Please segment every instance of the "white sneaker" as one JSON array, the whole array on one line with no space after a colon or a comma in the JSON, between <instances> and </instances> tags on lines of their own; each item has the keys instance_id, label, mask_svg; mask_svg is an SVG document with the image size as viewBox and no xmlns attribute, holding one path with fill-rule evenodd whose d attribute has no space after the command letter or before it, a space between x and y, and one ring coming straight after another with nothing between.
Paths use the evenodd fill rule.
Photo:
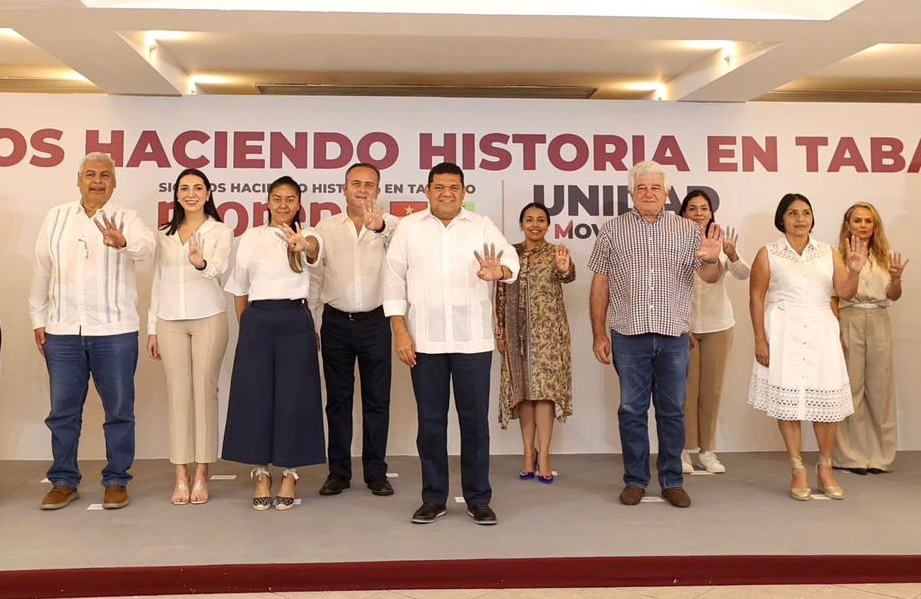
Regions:
<instances>
[{"instance_id":1,"label":"white sneaker","mask_svg":"<svg viewBox=\"0 0 921 599\"><path fill-rule=\"evenodd\" d=\"M706 452L700 452L698 456L699 463L702 465L707 472L716 474L726 472L726 468L719 460L715 453L711 451Z\"/></svg>"},{"instance_id":2,"label":"white sneaker","mask_svg":"<svg viewBox=\"0 0 921 599\"><path fill-rule=\"evenodd\" d=\"M694 472L694 467L689 453L687 450L683 450L681 454L682 470L683 474L689 474Z\"/></svg>"}]
</instances>

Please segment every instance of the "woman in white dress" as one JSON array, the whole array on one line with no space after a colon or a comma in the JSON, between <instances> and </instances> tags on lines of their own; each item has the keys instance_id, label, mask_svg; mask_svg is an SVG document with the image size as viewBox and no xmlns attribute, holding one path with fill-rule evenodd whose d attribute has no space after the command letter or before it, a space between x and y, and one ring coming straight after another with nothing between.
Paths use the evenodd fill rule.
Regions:
<instances>
[{"instance_id":1,"label":"woman in white dress","mask_svg":"<svg viewBox=\"0 0 921 599\"><path fill-rule=\"evenodd\" d=\"M869 259L860 274L857 294L850 300L839 300L839 317L852 389L855 412L842 423L838 432L834 461L836 467L862 475L892 471L897 451L897 420L892 355L891 329L887 306L902 296L901 277L907 261L897 252L892 252L879 213L871 203L859 202L850 207L845 213L840 232L840 252L845 252L848 239L855 236L868 242Z\"/></svg>"},{"instance_id":2,"label":"woman in white dress","mask_svg":"<svg viewBox=\"0 0 921 599\"><path fill-rule=\"evenodd\" d=\"M810 238L814 220L811 204L804 195L788 193L779 201L774 220L775 227L785 236L759 249L752 267L750 286L750 310L755 342L755 359L749 393L749 403L777 420L792 465L791 498L802 501L811 499L808 477L801 456L801 421L812 421L820 455L817 471L817 489L831 499L843 499L845 494L833 475L832 459L838 423L854 411L845 361L839 338L839 326L831 307L832 296L850 299L856 294L860 272L867 260L867 243L856 237L850 238L844 258L829 245Z\"/></svg>"}]
</instances>

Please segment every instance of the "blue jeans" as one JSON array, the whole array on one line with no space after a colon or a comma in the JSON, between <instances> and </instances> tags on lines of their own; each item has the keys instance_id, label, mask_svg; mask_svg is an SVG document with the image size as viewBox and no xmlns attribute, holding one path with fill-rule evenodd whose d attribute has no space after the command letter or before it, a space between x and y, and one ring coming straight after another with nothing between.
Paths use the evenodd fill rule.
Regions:
<instances>
[{"instance_id":1,"label":"blue jeans","mask_svg":"<svg viewBox=\"0 0 921 599\"><path fill-rule=\"evenodd\" d=\"M126 485L132 478L128 471L133 462L135 451L134 378L138 357L138 332L102 336L46 335L45 356L50 378L51 410L45 422L52 434L53 463L46 476L54 484L77 488L81 481L77 458L84 406L88 390L88 382L91 375L102 402L105 413L104 432L106 445L107 463L102 472L102 485Z\"/></svg>"},{"instance_id":2,"label":"blue jeans","mask_svg":"<svg viewBox=\"0 0 921 599\"><path fill-rule=\"evenodd\" d=\"M657 462L658 480L662 489L683 486L681 455L685 442L684 410L686 395L686 382L689 365L689 339L687 333L677 337L649 334L627 336L612 331L614 365L620 379L621 401L618 414L625 473L624 480L626 486L646 488L650 480L649 456L648 413L651 399L654 406L659 448Z\"/></svg>"}]
</instances>

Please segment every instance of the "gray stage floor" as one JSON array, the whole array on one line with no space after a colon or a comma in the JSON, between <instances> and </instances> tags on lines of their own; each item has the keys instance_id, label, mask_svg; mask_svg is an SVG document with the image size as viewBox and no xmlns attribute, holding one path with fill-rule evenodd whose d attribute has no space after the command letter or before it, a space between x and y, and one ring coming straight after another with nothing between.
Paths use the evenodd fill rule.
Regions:
<instances>
[{"instance_id":1,"label":"gray stage floor","mask_svg":"<svg viewBox=\"0 0 921 599\"><path fill-rule=\"evenodd\" d=\"M448 514L432 525L413 525L408 520L421 501L418 458L391 458L395 496L375 497L359 482L339 496L321 497L316 493L326 474L325 466L302 469L298 488L303 504L288 512L256 512L250 508L251 487L247 467L219 462L212 474L237 475L235 480L213 480L211 502L201 506L173 506L168 501L172 486L172 466L165 460L139 461L134 468L130 507L110 512L92 508L101 501L102 490L97 483L101 462L83 462L82 498L59 512L41 512L38 504L50 485L41 481L47 464L40 462L0 462L0 570L177 565L338 562L440 559L542 557L728 555L921 555L921 521L917 518L921 493L921 452L900 454L897 473L862 476L838 473L848 497L842 501L823 499L799 503L788 498L789 463L782 453L720 454L728 474L687 476L685 485L694 500L691 509L677 509L657 500L630 507L620 505L617 499L621 486L621 457L608 455L572 455L553 458L558 477L552 486L517 479L518 456L493 456L491 477L499 526L477 527L465 513L464 504L449 502ZM459 494L459 464L454 456L452 490ZM654 482L648 494L659 496ZM814 469L816 455L807 456Z\"/></svg>"}]
</instances>

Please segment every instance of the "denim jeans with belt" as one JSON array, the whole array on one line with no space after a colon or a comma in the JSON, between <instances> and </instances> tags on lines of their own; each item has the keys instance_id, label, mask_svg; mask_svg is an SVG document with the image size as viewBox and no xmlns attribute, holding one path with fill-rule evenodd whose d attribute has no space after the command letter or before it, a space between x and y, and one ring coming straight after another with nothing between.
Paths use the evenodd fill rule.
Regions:
<instances>
[{"instance_id":1,"label":"denim jeans with belt","mask_svg":"<svg viewBox=\"0 0 921 599\"><path fill-rule=\"evenodd\" d=\"M681 454L685 444L684 410L689 362L689 338L687 334L676 337L656 334L624 335L612 331L614 366L620 379L621 401L618 414L625 473L624 484L645 489L650 481L649 455L648 412L651 400L654 407L658 440L658 456L657 460L658 480L662 489L683 486Z\"/></svg>"},{"instance_id":2,"label":"denim jeans with belt","mask_svg":"<svg viewBox=\"0 0 921 599\"><path fill-rule=\"evenodd\" d=\"M121 334L96 336L47 334L46 339L45 356L50 378L51 410L45 422L52 434L53 463L46 476L54 484L77 488L81 481L77 458L84 406L91 374L102 402L105 413L104 432L106 447L107 463L102 472L102 485L126 485L132 478L128 471L133 462L135 451L134 378L138 357L138 332Z\"/></svg>"}]
</instances>

